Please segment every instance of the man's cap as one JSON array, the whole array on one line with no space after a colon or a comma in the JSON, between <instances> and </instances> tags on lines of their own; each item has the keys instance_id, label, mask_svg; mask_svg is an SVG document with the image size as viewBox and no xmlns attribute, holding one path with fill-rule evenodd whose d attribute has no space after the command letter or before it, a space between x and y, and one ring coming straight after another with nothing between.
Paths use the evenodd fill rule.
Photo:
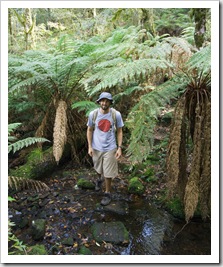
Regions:
<instances>
[{"instance_id":1,"label":"man's cap","mask_svg":"<svg viewBox=\"0 0 223 267\"><path fill-rule=\"evenodd\" d=\"M113 99L111 94L107 92L102 92L96 102L99 103L101 99L107 99L111 101L112 104L113 100Z\"/></svg>"}]
</instances>

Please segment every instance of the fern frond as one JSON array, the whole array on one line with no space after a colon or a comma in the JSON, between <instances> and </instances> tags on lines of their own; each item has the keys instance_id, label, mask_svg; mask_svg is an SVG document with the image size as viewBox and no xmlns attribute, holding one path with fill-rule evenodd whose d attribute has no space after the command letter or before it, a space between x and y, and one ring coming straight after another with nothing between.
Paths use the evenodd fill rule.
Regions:
<instances>
[{"instance_id":1,"label":"fern frond","mask_svg":"<svg viewBox=\"0 0 223 267\"><path fill-rule=\"evenodd\" d=\"M133 40L134 37L136 37L139 30L139 27L129 26L131 27L125 28L120 28L114 31L111 36L107 39L105 43L110 45L119 44L128 41Z\"/></svg>"},{"instance_id":2,"label":"fern frond","mask_svg":"<svg viewBox=\"0 0 223 267\"><path fill-rule=\"evenodd\" d=\"M10 153L12 151L14 153L19 150L25 147L27 147L35 143L40 142L50 142L50 141L44 138L30 137L27 138L22 140L20 140L14 143L9 145L8 148L8 153Z\"/></svg>"},{"instance_id":3,"label":"fern frond","mask_svg":"<svg viewBox=\"0 0 223 267\"><path fill-rule=\"evenodd\" d=\"M12 124L8 124L8 135L9 135L23 123L10 123Z\"/></svg>"},{"instance_id":4,"label":"fern frond","mask_svg":"<svg viewBox=\"0 0 223 267\"><path fill-rule=\"evenodd\" d=\"M79 109L78 110L78 112L84 111L86 112L86 116L88 116L90 112L98 107L98 106L95 102L89 101L78 101L80 102L73 103L71 107L74 109L75 108Z\"/></svg>"},{"instance_id":5,"label":"fern frond","mask_svg":"<svg viewBox=\"0 0 223 267\"><path fill-rule=\"evenodd\" d=\"M32 62L34 61L47 62L52 58L53 54L51 51L45 50L26 50L28 51L24 51L24 53L23 58L27 60L25 62L29 61Z\"/></svg>"},{"instance_id":6,"label":"fern frond","mask_svg":"<svg viewBox=\"0 0 223 267\"><path fill-rule=\"evenodd\" d=\"M15 91L20 89L24 89L25 90L27 86L33 85L37 84L37 83L42 81L42 82L46 82L48 85L49 83L49 81L47 82L47 78L50 76L47 74L43 74L41 75L36 76L29 78L28 78L14 85L10 88L9 87L9 92L11 93ZM46 84L44 83L45 85L46 87Z\"/></svg>"},{"instance_id":7,"label":"fern frond","mask_svg":"<svg viewBox=\"0 0 223 267\"><path fill-rule=\"evenodd\" d=\"M130 160L134 163L139 163L146 159L148 155L152 148L154 135L153 134L153 130L155 126L155 119L151 117L148 117L142 110L138 110L131 113L131 116L128 117L126 123L131 132L130 142L127 151L127 156L130 156ZM140 125L139 127L139 123L140 121Z\"/></svg>"},{"instance_id":8,"label":"fern frond","mask_svg":"<svg viewBox=\"0 0 223 267\"><path fill-rule=\"evenodd\" d=\"M140 100L133 108L130 112L128 116L125 124L129 129L131 133L130 142L129 146L127 150L128 155L130 155L130 159L134 161L141 162L146 158L151 151L153 147L154 135L154 128L157 122L157 118L162 108L172 99L177 98L185 91L187 83L181 78L176 77L176 78L168 81L147 94L143 95ZM181 83L178 81L181 80Z\"/></svg>"},{"instance_id":9,"label":"fern frond","mask_svg":"<svg viewBox=\"0 0 223 267\"><path fill-rule=\"evenodd\" d=\"M140 57L143 58L143 57L150 58L164 59L169 58L167 57L171 54L172 48L172 47L169 43L165 42L160 44L159 44L153 47L148 47L144 42L144 50L142 52Z\"/></svg>"},{"instance_id":10,"label":"fern frond","mask_svg":"<svg viewBox=\"0 0 223 267\"><path fill-rule=\"evenodd\" d=\"M183 29L181 33L181 36L182 38L187 40L190 44L194 45L195 41L194 40L194 34L195 28L193 27L188 27L184 29Z\"/></svg>"},{"instance_id":11,"label":"fern frond","mask_svg":"<svg viewBox=\"0 0 223 267\"><path fill-rule=\"evenodd\" d=\"M11 143L16 141L19 139L14 136L9 136L8 139L8 144L12 144Z\"/></svg>"},{"instance_id":12,"label":"fern frond","mask_svg":"<svg viewBox=\"0 0 223 267\"><path fill-rule=\"evenodd\" d=\"M64 54L70 53L74 51L74 46L75 44L73 36L66 34L64 34L59 40L57 43L56 48L56 49Z\"/></svg>"},{"instance_id":13,"label":"fern frond","mask_svg":"<svg viewBox=\"0 0 223 267\"><path fill-rule=\"evenodd\" d=\"M101 38L92 38L87 41L87 42L79 40L75 46L75 51L79 57L80 57L88 55L92 53L104 44L103 43L100 39Z\"/></svg>"},{"instance_id":14,"label":"fern frond","mask_svg":"<svg viewBox=\"0 0 223 267\"><path fill-rule=\"evenodd\" d=\"M190 53L192 49L192 47L184 38L176 37L170 37L165 40L173 46L173 47L177 47L181 48L181 50L185 52Z\"/></svg>"},{"instance_id":15,"label":"fern frond","mask_svg":"<svg viewBox=\"0 0 223 267\"><path fill-rule=\"evenodd\" d=\"M43 191L45 190L49 190L49 187L43 182L35 180L20 178L21 177L8 176L8 188L17 192L24 190L33 190L37 192Z\"/></svg>"},{"instance_id":16,"label":"fern frond","mask_svg":"<svg viewBox=\"0 0 223 267\"><path fill-rule=\"evenodd\" d=\"M123 58L119 57L114 59L113 59L102 62L99 63L94 65L94 69L96 70L99 69L99 70L105 68L116 66L118 66L120 64L124 64L126 62Z\"/></svg>"},{"instance_id":17,"label":"fern frond","mask_svg":"<svg viewBox=\"0 0 223 267\"><path fill-rule=\"evenodd\" d=\"M121 96L126 96L130 95L136 91L141 91L145 90L145 88L140 86L129 86L131 87L127 87L127 89L125 91L121 92L113 97L114 101L118 98L123 97Z\"/></svg>"},{"instance_id":18,"label":"fern frond","mask_svg":"<svg viewBox=\"0 0 223 267\"><path fill-rule=\"evenodd\" d=\"M100 80L99 84L92 89L87 89L87 92L91 95L93 95L98 92L102 90L113 87L121 83L126 82L130 82L135 81L136 77L140 78L138 77L144 76L149 73L151 73L150 74L156 70L156 68L165 69L169 67L170 67L170 65L167 61L163 60L153 59L140 59L142 60L137 60L133 62L126 62L126 63L116 67L104 70L103 70L90 78L90 79L84 81L85 84L87 84L94 81L99 79Z\"/></svg>"},{"instance_id":19,"label":"fern frond","mask_svg":"<svg viewBox=\"0 0 223 267\"><path fill-rule=\"evenodd\" d=\"M197 52L189 59L188 64L189 69L202 69L203 73L210 72L211 68L211 44L203 48Z\"/></svg>"}]
</instances>

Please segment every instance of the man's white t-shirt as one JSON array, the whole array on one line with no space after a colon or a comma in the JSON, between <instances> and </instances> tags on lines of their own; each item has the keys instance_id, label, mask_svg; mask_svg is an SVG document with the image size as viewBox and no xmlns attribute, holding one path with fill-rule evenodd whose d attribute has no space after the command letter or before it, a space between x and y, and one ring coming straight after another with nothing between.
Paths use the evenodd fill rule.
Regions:
<instances>
[{"instance_id":1,"label":"man's white t-shirt","mask_svg":"<svg viewBox=\"0 0 223 267\"><path fill-rule=\"evenodd\" d=\"M116 142L115 127L115 122L113 121L111 108L110 110L111 111L106 114L102 114L98 108L98 112L97 117L95 121L95 125L94 125L93 121L93 117L94 111L91 111L88 118L87 126L91 127L96 126L93 132L92 147L93 149L104 152L110 151L116 148L117 148ZM124 124L120 112L116 110L116 128L120 128L124 126Z\"/></svg>"}]
</instances>

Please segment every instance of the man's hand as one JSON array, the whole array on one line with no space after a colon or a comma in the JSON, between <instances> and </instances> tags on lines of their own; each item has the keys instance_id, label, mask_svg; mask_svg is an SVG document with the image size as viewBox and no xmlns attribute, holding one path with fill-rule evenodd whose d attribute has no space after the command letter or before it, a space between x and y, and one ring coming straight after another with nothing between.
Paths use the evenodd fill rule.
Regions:
<instances>
[{"instance_id":1,"label":"man's hand","mask_svg":"<svg viewBox=\"0 0 223 267\"><path fill-rule=\"evenodd\" d=\"M88 154L92 157L93 155L93 150L91 146L88 150Z\"/></svg>"},{"instance_id":2,"label":"man's hand","mask_svg":"<svg viewBox=\"0 0 223 267\"><path fill-rule=\"evenodd\" d=\"M121 157L122 153L122 151L120 147L119 147L116 152L115 157L117 159L119 159Z\"/></svg>"}]
</instances>

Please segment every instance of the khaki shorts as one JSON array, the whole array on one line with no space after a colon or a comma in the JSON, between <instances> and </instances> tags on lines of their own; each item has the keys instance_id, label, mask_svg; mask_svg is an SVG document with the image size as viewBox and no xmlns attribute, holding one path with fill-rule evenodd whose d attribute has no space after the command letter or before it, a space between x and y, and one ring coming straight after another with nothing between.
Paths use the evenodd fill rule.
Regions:
<instances>
[{"instance_id":1,"label":"khaki shorts","mask_svg":"<svg viewBox=\"0 0 223 267\"><path fill-rule=\"evenodd\" d=\"M95 169L97 173L101 174L106 178L113 178L117 177L118 173L118 165L117 161L115 157L115 152L116 154L117 149L115 149L107 152L103 152L95 150L93 150L93 159L94 169Z\"/></svg>"}]
</instances>

